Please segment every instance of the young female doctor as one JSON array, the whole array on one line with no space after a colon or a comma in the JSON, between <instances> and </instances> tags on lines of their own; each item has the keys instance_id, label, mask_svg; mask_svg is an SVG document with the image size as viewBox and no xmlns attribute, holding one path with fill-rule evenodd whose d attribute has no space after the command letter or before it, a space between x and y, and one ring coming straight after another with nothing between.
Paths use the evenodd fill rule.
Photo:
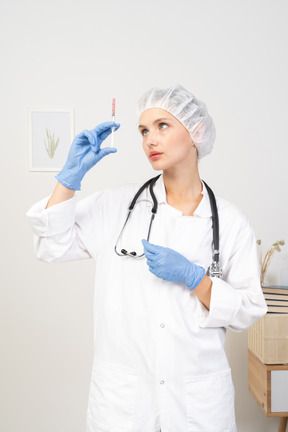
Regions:
<instances>
[{"instance_id":1,"label":"young female doctor","mask_svg":"<svg viewBox=\"0 0 288 432\"><path fill-rule=\"evenodd\" d=\"M235 206L220 198L216 198L219 220L220 258L215 272L209 272L213 255L219 258L219 253L214 243L212 225L217 223L207 186L200 178L196 161L212 151L215 134L213 122L204 104L179 85L168 89L157 88L149 91L139 100L139 130L143 140L143 149L153 168L163 173L140 193L133 210L127 219L128 209L141 184L133 184L95 193L77 203L73 193L78 190L85 173L109 153L116 152L115 148L101 148L102 141L119 125L112 122L102 123L93 130L80 133L73 141L65 166L57 176L58 183L47 205L47 198L33 206L27 214L34 228L36 257L47 262L59 262L94 257L96 264L96 272L94 306L94 325L95 346L87 415L87 432L160 432L236 432L234 412L234 390L229 366L224 350L226 328L237 332L246 329L267 312L259 281L256 241L248 220Z\"/></svg>"}]
</instances>

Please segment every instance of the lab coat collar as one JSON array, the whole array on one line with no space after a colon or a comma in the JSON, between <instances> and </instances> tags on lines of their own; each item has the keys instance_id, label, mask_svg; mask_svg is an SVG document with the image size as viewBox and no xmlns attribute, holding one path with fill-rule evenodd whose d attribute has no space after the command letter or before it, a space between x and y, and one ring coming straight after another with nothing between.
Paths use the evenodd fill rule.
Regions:
<instances>
[{"instance_id":1,"label":"lab coat collar","mask_svg":"<svg viewBox=\"0 0 288 432\"><path fill-rule=\"evenodd\" d=\"M209 197L205 184L201 180L202 184L202 192L203 198L194 212L194 216L205 218L210 218L212 215ZM158 201L158 205L165 204L167 205L165 185L164 186L163 175L161 175L155 184L153 190ZM147 187L146 191L147 201L152 204L153 202Z\"/></svg>"},{"instance_id":2,"label":"lab coat collar","mask_svg":"<svg viewBox=\"0 0 288 432\"><path fill-rule=\"evenodd\" d=\"M209 196L205 185L202 180L202 190L201 195L202 193L203 197L201 201L198 206L194 212L194 215L204 218L208 218L212 217L212 213L211 208Z\"/></svg>"}]
</instances>

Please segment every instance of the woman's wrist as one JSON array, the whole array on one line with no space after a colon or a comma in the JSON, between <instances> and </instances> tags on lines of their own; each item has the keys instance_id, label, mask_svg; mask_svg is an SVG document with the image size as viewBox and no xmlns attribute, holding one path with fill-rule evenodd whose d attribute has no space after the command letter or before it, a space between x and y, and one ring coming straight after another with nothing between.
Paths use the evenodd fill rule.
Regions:
<instances>
[{"instance_id":1,"label":"woman's wrist","mask_svg":"<svg viewBox=\"0 0 288 432\"><path fill-rule=\"evenodd\" d=\"M201 281L193 291L193 292L209 311L210 306L212 287L212 280L206 275L205 274L203 278Z\"/></svg>"}]
</instances>

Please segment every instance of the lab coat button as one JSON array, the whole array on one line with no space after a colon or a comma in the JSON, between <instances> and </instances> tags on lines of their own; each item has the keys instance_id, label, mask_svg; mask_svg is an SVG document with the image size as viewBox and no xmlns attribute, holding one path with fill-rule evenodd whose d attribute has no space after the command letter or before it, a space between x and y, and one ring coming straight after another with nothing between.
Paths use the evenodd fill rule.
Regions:
<instances>
[{"instance_id":1,"label":"lab coat button","mask_svg":"<svg viewBox=\"0 0 288 432\"><path fill-rule=\"evenodd\" d=\"M165 381L161 380L160 383L161 385L165 383Z\"/></svg>"},{"instance_id":2,"label":"lab coat button","mask_svg":"<svg viewBox=\"0 0 288 432\"><path fill-rule=\"evenodd\" d=\"M161 328L164 328L166 326L164 325L166 324L162 323L160 325Z\"/></svg>"}]
</instances>

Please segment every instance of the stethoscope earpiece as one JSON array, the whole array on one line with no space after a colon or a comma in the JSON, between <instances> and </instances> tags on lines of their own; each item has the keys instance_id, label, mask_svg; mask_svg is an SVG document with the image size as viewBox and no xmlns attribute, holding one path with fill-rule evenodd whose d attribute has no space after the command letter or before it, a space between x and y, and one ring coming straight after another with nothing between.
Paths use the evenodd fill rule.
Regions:
<instances>
[{"instance_id":1,"label":"stethoscope earpiece","mask_svg":"<svg viewBox=\"0 0 288 432\"><path fill-rule=\"evenodd\" d=\"M121 254L127 256L125 255L135 257L137 256L137 253L135 251L131 252L130 253L125 250L126 249L121 249Z\"/></svg>"}]
</instances>

